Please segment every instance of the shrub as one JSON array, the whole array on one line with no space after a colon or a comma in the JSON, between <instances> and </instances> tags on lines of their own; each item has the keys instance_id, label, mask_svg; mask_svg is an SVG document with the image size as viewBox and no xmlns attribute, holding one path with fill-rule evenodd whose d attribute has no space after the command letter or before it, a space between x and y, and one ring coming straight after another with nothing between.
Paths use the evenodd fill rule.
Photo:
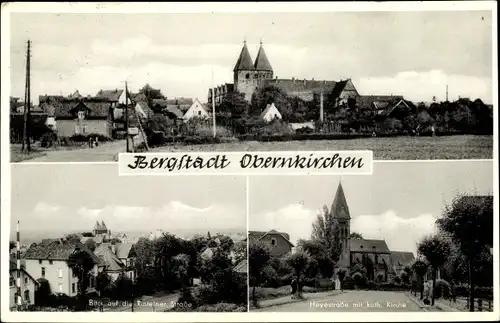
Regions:
<instances>
[{"instance_id":1,"label":"shrub","mask_svg":"<svg viewBox=\"0 0 500 323\"><path fill-rule=\"evenodd\" d=\"M393 279L393 282L396 284L401 284L402 280L401 277L397 276L396 275Z\"/></svg>"},{"instance_id":2,"label":"shrub","mask_svg":"<svg viewBox=\"0 0 500 323\"><path fill-rule=\"evenodd\" d=\"M90 138L94 139L97 138L99 142L104 142L109 141L112 139L102 134L91 133L89 134L77 134L73 135L69 138L71 141L85 143L83 142L88 142Z\"/></svg>"},{"instance_id":3,"label":"shrub","mask_svg":"<svg viewBox=\"0 0 500 323\"><path fill-rule=\"evenodd\" d=\"M437 279L436 281L435 290L435 297L436 299L443 298L449 298L451 295L451 287L450 283L445 280L441 279Z\"/></svg>"},{"instance_id":4,"label":"shrub","mask_svg":"<svg viewBox=\"0 0 500 323\"><path fill-rule=\"evenodd\" d=\"M57 135L52 130L41 135L40 139L40 143L41 147L46 148L48 148L52 146L53 144L53 142L57 141Z\"/></svg>"},{"instance_id":5,"label":"shrub","mask_svg":"<svg viewBox=\"0 0 500 323\"><path fill-rule=\"evenodd\" d=\"M200 306L195 310L198 312L246 312L247 308L246 307L235 304L229 303L217 303L219 304L209 305L204 305Z\"/></svg>"},{"instance_id":6,"label":"shrub","mask_svg":"<svg viewBox=\"0 0 500 323\"><path fill-rule=\"evenodd\" d=\"M214 290L212 286L208 285L201 285L194 288L194 299L197 304L214 304L218 302L219 301L219 297L218 292Z\"/></svg>"},{"instance_id":7,"label":"shrub","mask_svg":"<svg viewBox=\"0 0 500 323\"><path fill-rule=\"evenodd\" d=\"M383 282L385 277L384 278L384 274L380 273L378 273L376 277L376 281L379 282Z\"/></svg>"},{"instance_id":8,"label":"shrub","mask_svg":"<svg viewBox=\"0 0 500 323\"><path fill-rule=\"evenodd\" d=\"M213 137L213 128L212 126L204 125L199 125L197 126L196 126L193 132L193 135L203 137ZM226 128L221 126L216 126L216 137L232 137L232 133Z\"/></svg>"}]
</instances>

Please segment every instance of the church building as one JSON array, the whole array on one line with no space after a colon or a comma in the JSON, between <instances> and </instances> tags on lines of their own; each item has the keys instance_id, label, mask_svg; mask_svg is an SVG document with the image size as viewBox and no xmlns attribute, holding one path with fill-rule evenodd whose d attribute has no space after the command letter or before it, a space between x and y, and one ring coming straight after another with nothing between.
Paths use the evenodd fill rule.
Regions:
<instances>
[{"instance_id":1,"label":"church building","mask_svg":"<svg viewBox=\"0 0 500 323\"><path fill-rule=\"evenodd\" d=\"M341 183L339 183L330 211L333 218L337 220L338 226L338 238L341 242L342 246L342 253L338 262L338 267L343 268L349 271L357 264L363 265L367 272L367 279L375 281L388 281L388 274L400 275L403 267L411 265L415 258L412 252L407 252L391 251L384 240L370 239L361 239L351 238L351 231L350 226L351 216L343 188Z\"/></svg>"}]
</instances>

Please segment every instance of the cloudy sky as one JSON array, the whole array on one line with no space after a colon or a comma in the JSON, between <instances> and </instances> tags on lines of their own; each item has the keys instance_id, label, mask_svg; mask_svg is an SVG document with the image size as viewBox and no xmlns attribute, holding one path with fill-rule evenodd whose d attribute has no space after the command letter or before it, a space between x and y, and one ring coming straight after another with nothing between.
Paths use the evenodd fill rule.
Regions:
<instances>
[{"instance_id":1,"label":"cloudy sky","mask_svg":"<svg viewBox=\"0 0 500 323\"><path fill-rule=\"evenodd\" d=\"M440 216L445 205L450 203L457 193L484 194L493 195L493 166L491 161L446 161L448 162L374 163L374 171L372 176L345 176L341 179L351 216L351 230L361 233L364 238L385 239L391 250L410 251L416 253L416 243L424 236L434 232L436 218ZM250 181L250 209L249 230L267 231L273 229L290 233L292 242L302 238L310 238L312 223L324 203L330 208L341 177L333 176L268 177L252 177Z\"/></svg>"},{"instance_id":2,"label":"cloudy sky","mask_svg":"<svg viewBox=\"0 0 500 323\"><path fill-rule=\"evenodd\" d=\"M12 165L12 190L11 229L15 229L15 224L18 219L24 231L57 231L92 230L96 220L104 220L110 230L120 232L134 231L149 232L154 231L158 228L173 233L177 230L200 230L199 232L231 230L246 231L246 180L242 177L220 176L139 176L119 177L115 165L76 165L67 164L63 165Z\"/></svg>"},{"instance_id":3,"label":"cloudy sky","mask_svg":"<svg viewBox=\"0 0 500 323\"><path fill-rule=\"evenodd\" d=\"M212 70L216 84L233 81L232 72L245 38L248 44L250 52L254 60L261 38L276 76L283 78L334 80L351 78L361 94L401 94L414 101L430 101L434 95L439 100L445 98L445 86L449 84L449 97L480 97L486 102L492 102L492 12L474 11L451 12L339 12L309 13L121 14L83 14L15 13L11 14L11 92L13 96L24 97L25 54L26 40L32 39L32 96L37 104L39 94L68 94L77 89L83 94L94 94L101 88L123 88L127 79L133 92L146 83L159 88L169 97L197 97L204 102L212 80Z\"/></svg>"}]
</instances>

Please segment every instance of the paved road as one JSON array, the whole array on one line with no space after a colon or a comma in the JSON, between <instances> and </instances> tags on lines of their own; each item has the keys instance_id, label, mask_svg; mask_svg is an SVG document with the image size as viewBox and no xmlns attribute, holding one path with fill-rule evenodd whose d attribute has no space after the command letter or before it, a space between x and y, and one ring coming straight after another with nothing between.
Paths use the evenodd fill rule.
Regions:
<instances>
[{"instance_id":1,"label":"paved road","mask_svg":"<svg viewBox=\"0 0 500 323\"><path fill-rule=\"evenodd\" d=\"M118 154L126 151L126 143L124 139L106 143L100 143L99 147L91 148L85 148L66 150L47 151L45 155L24 161L25 163L42 162L112 162L117 161Z\"/></svg>"},{"instance_id":2,"label":"paved road","mask_svg":"<svg viewBox=\"0 0 500 323\"><path fill-rule=\"evenodd\" d=\"M177 302L179 296L178 292L173 294L154 296L144 296L139 300L135 300L134 307L134 312L162 312L173 307L173 303ZM107 312L131 312L132 308L130 304L124 305L120 303L120 305L113 307L105 308L104 311Z\"/></svg>"},{"instance_id":3,"label":"paved road","mask_svg":"<svg viewBox=\"0 0 500 323\"><path fill-rule=\"evenodd\" d=\"M401 292L373 291L347 291L341 294L322 298L307 300L300 302L280 305L272 307L262 308L256 311L279 312L309 312L313 311L358 312L410 312L421 311L421 308Z\"/></svg>"}]
</instances>

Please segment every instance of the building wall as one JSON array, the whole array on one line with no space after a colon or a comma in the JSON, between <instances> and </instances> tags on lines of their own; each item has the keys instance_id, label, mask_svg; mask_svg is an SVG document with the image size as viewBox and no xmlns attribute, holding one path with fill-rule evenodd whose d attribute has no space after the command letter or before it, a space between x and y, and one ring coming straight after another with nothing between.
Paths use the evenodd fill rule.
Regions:
<instances>
[{"instance_id":1,"label":"building wall","mask_svg":"<svg viewBox=\"0 0 500 323\"><path fill-rule=\"evenodd\" d=\"M188 120L195 117L204 118L209 117L208 113L206 111L202 106L200 102L196 101L188 110L183 117L183 119Z\"/></svg>"},{"instance_id":2,"label":"building wall","mask_svg":"<svg viewBox=\"0 0 500 323\"><path fill-rule=\"evenodd\" d=\"M274 105L267 111L267 112L263 117L264 121L269 122L270 122L276 118L281 119L282 119L281 113L278 110Z\"/></svg>"},{"instance_id":3,"label":"building wall","mask_svg":"<svg viewBox=\"0 0 500 323\"><path fill-rule=\"evenodd\" d=\"M35 300L35 296L36 284L24 271L22 271L20 276L21 280L21 293L22 299L24 304L30 305L34 304ZM10 278L10 286L9 301L9 305L11 309L15 308L17 305L16 295L17 291L16 283L17 275L17 271L10 271L11 280ZM25 294L27 290L29 296L29 300L26 299Z\"/></svg>"},{"instance_id":4,"label":"building wall","mask_svg":"<svg viewBox=\"0 0 500 323\"><path fill-rule=\"evenodd\" d=\"M349 237L350 233L350 221L348 220L342 219L338 219L339 223L340 233L339 232L340 238L342 242L342 253L339 260L339 266L344 268L348 268L350 265L350 241Z\"/></svg>"},{"instance_id":5,"label":"building wall","mask_svg":"<svg viewBox=\"0 0 500 323\"><path fill-rule=\"evenodd\" d=\"M259 83L259 74L254 71L236 71L234 74L234 82L235 90L245 95L245 99L249 102L251 101L252 95L258 87Z\"/></svg>"},{"instance_id":6,"label":"building wall","mask_svg":"<svg viewBox=\"0 0 500 323\"><path fill-rule=\"evenodd\" d=\"M82 126L86 125L85 134L90 134L90 133L103 135L108 136L110 135L110 125L107 119L90 119L78 120L76 119L72 120L62 119L58 119L57 122L57 132L59 136L68 137L76 134L76 125L78 125L82 130Z\"/></svg>"},{"instance_id":7,"label":"building wall","mask_svg":"<svg viewBox=\"0 0 500 323\"><path fill-rule=\"evenodd\" d=\"M265 236L259 240L264 243L269 247L271 255L276 256L280 256L291 252L292 249L291 246L281 235L277 234L269 234ZM275 242L273 246L273 241Z\"/></svg>"},{"instance_id":8,"label":"building wall","mask_svg":"<svg viewBox=\"0 0 500 323\"><path fill-rule=\"evenodd\" d=\"M41 260L41 264L38 259L26 259L26 271L36 279L45 278L49 282L52 293L63 293L69 296L75 296L77 293L77 286L78 278L74 277L72 269L69 268L66 261L55 260L51 262L48 260ZM42 277L42 267L45 268L45 275ZM72 284L74 284L74 291L73 293ZM62 275L60 275L59 268L61 271Z\"/></svg>"}]
</instances>

